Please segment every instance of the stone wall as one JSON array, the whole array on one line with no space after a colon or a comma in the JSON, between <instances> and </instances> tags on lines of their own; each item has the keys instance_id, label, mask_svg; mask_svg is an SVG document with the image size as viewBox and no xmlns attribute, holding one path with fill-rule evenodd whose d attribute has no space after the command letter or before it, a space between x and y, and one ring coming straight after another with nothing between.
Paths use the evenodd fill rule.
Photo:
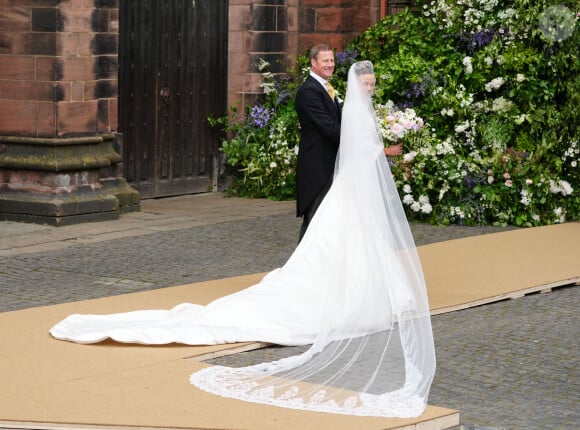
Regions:
<instances>
[{"instance_id":1,"label":"stone wall","mask_svg":"<svg viewBox=\"0 0 580 430\"><path fill-rule=\"evenodd\" d=\"M60 225L80 221L116 218L121 211L139 209L139 196L123 179L120 137L117 128L119 0L0 0L0 218ZM339 50L350 39L377 21L383 0L229 0L228 105L240 104L242 108L259 97L262 76L256 65L261 57L269 61L273 72L282 72L315 43L326 43Z\"/></svg>"},{"instance_id":2,"label":"stone wall","mask_svg":"<svg viewBox=\"0 0 580 430\"><path fill-rule=\"evenodd\" d=\"M0 0L0 104L0 134L45 137L66 137L91 135L116 131L117 125L117 57L118 35L118 5L116 0L105 1L83 0L14 0L9 2Z\"/></svg>"},{"instance_id":3,"label":"stone wall","mask_svg":"<svg viewBox=\"0 0 580 430\"><path fill-rule=\"evenodd\" d=\"M270 62L273 72L283 72L286 65L293 64L298 56L306 53L314 44L325 43L339 50L351 39L379 20L382 0L230 0L229 27L228 105L238 104L242 106L253 101L260 92L261 75L257 68L258 59L263 58Z\"/></svg>"}]
</instances>

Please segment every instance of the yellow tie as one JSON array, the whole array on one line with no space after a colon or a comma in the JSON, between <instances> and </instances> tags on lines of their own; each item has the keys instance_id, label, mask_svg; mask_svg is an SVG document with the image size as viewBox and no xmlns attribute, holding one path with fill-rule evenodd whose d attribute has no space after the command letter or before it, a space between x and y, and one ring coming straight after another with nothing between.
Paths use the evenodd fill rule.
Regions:
<instances>
[{"instance_id":1,"label":"yellow tie","mask_svg":"<svg viewBox=\"0 0 580 430\"><path fill-rule=\"evenodd\" d=\"M326 85L328 93L330 96L332 100L334 100L336 95L335 91L330 82L327 82Z\"/></svg>"}]
</instances>

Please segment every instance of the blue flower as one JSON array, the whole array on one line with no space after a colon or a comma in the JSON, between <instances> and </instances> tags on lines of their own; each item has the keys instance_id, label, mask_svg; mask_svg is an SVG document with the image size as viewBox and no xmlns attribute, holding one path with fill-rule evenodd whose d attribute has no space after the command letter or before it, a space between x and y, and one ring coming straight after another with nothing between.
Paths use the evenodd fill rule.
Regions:
<instances>
[{"instance_id":1,"label":"blue flower","mask_svg":"<svg viewBox=\"0 0 580 430\"><path fill-rule=\"evenodd\" d=\"M344 50L346 51L338 52L336 53L335 58L336 62L338 66L342 66L346 65L350 66L356 59L358 55L358 52L354 50Z\"/></svg>"},{"instance_id":2,"label":"blue flower","mask_svg":"<svg viewBox=\"0 0 580 430\"><path fill-rule=\"evenodd\" d=\"M276 103L276 104L280 104L287 100L292 95L287 91L281 91L278 93L278 97Z\"/></svg>"},{"instance_id":3,"label":"blue flower","mask_svg":"<svg viewBox=\"0 0 580 430\"><path fill-rule=\"evenodd\" d=\"M260 105L256 105L251 108L250 113L250 118L254 125L260 128L264 128L268 123L271 117L273 112L264 107Z\"/></svg>"}]
</instances>

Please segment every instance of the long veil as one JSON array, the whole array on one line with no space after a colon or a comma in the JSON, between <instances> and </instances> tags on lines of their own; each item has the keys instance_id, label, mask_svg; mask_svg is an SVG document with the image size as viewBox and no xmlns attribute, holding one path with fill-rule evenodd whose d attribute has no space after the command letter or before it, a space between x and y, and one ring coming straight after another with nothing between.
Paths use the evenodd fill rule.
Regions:
<instances>
[{"instance_id":1,"label":"long veil","mask_svg":"<svg viewBox=\"0 0 580 430\"><path fill-rule=\"evenodd\" d=\"M281 289L307 285L304 308L295 310L293 317L306 319L315 324L311 347L302 354L276 361L240 368L210 366L191 375L190 382L201 389L218 395L289 408L363 416L416 417L424 411L435 370L435 357L428 302L423 274L409 226L389 169L375 121L371 97L359 80L362 73L372 72L372 63L364 61L353 65L349 71L346 96L342 116L341 140L332 187L323 201L298 247L285 265L267 275L262 284Z\"/></svg>"}]
</instances>

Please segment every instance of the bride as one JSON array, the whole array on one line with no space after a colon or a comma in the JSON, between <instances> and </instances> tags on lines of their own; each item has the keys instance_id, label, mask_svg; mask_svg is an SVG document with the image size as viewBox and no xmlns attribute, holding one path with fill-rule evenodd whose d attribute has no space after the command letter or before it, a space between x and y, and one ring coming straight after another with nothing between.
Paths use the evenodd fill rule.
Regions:
<instances>
[{"instance_id":1,"label":"bride","mask_svg":"<svg viewBox=\"0 0 580 430\"><path fill-rule=\"evenodd\" d=\"M219 395L253 402L305 410L365 416L416 417L424 411L435 370L435 356L426 290L422 270L408 224L392 178L374 116L369 82L374 83L373 65L367 60L352 65L349 71L342 121L341 140L332 187L321 204L302 240L284 266L269 273L256 285L216 300L206 306L184 303L169 310L145 310L109 315L70 315L49 330L54 338L81 343L94 343L109 338L119 342L150 344L180 343L194 345L257 341L285 345L312 345L306 352L292 357L242 368L210 366L191 375L190 382L201 389Z\"/></svg>"}]
</instances>

